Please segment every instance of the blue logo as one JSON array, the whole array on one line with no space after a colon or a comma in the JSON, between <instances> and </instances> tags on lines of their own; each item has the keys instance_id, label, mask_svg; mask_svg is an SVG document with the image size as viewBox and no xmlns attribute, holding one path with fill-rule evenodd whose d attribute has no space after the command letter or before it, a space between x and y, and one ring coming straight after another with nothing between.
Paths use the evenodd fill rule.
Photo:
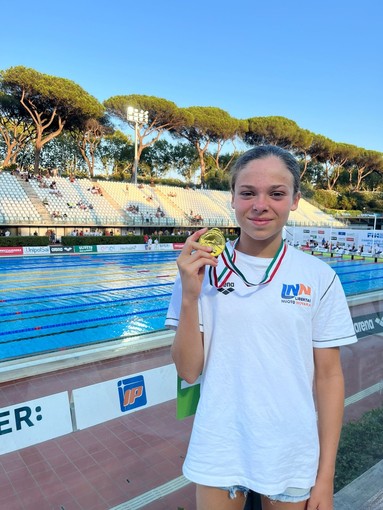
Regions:
<instances>
[{"instance_id":1,"label":"blue logo","mask_svg":"<svg viewBox=\"0 0 383 510\"><path fill-rule=\"evenodd\" d=\"M121 411L124 412L129 411L135 408L145 406L147 402L144 379L145 378L141 375L130 378L121 380L117 382L119 396L120 406Z\"/></svg>"},{"instance_id":2,"label":"blue logo","mask_svg":"<svg viewBox=\"0 0 383 510\"><path fill-rule=\"evenodd\" d=\"M296 284L282 284L282 291L281 295L282 299L288 299L295 298L302 295L310 296L311 294L311 288L308 286L307 286L300 283Z\"/></svg>"}]
</instances>

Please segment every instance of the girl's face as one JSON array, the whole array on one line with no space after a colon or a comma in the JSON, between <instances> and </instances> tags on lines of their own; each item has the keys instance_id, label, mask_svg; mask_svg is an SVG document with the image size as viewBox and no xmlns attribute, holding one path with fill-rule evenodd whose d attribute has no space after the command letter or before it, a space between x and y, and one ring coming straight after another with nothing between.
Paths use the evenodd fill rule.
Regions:
<instances>
[{"instance_id":1,"label":"girl's face","mask_svg":"<svg viewBox=\"0 0 383 510\"><path fill-rule=\"evenodd\" d=\"M237 221L241 229L241 233L237 248L242 252L263 257L274 257L282 238L282 230L288 219L290 211L297 210L300 193L294 194L294 179L292 174L287 168L282 160L274 156L270 156L266 158L254 160L248 163L237 175L234 192L232 194L232 206L235 210Z\"/></svg>"}]
</instances>

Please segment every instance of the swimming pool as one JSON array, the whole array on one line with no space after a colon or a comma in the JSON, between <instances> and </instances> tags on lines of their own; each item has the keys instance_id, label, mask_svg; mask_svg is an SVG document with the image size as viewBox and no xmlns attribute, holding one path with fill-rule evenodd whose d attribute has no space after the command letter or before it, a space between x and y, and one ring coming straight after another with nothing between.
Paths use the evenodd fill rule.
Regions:
<instances>
[{"instance_id":1,"label":"swimming pool","mask_svg":"<svg viewBox=\"0 0 383 510\"><path fill-rule=\"evenodd\" d=\"M0 258L0 360L4 361L44 353L61 351L68 348L130 338L164 329L164 321L177 269L175 261L179 252L147 252L136 254L58 255L48 257ZM383 263L378 263L325 258L325 261L331 265L339 275L347 295L359 294L383 289Z\"/></svg>"},{"instance_id":2,"label":"swimming pool","mask_svg":"<svg viewBox=\"0 0 383 510\"><path fill-rule=\"evenodd\" d=\"M176 272L176 252L154 253L107 255L82 255L8 259L0 259L0 277L2 283L0 293L0 360L8 360L22 356L55 351L72 347L126 338L164 329L164 320Z\"/></svg>"},{"instance_id":3,"label":"swimming pool","mask_svg":"<svg viewBox=\"0 0 383 510\"><path fill-rule=\"evenodd\" d=\"M341 281L346 294L348 296L383 290L383 262L375 262L367 260L344 260L339 257L334 259L324 258L323 260L330 265L337 273Z\"/></svg>"}]
</instances>

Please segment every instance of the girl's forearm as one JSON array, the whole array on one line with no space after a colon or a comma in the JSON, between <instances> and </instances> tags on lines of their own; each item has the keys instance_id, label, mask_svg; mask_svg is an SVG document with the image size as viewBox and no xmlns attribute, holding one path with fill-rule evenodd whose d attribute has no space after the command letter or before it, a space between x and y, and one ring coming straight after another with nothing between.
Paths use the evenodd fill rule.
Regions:
<instances>
[{"instance_id":1,"label":"girl's forearm","mask_svg":"<svg viewBox=\"0 0 383 510\"><path fill-rule=\"evenodd\" d=\"M189 300L183 299L181 307L179 322L172 347L171 351L179 376L189 383L193 383L199 376L202 370L204 361L203 336L199 327L198 300Z\"/></svg>"}]
</instances>

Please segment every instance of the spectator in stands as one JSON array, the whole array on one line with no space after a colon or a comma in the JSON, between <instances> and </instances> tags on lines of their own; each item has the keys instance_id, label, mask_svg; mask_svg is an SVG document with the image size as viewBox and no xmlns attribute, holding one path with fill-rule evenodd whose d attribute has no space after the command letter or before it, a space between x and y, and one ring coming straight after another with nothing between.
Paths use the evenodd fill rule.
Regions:
<instances>
[{"instance_id":1,"label":"spectator in stands","mask_svg":"<svg viewBox=\"0 0 383 510\"><path fill-rule=\"evenodd\" d=\"M262 145L243 153L232 167L232 203L241 234L234 244L227 243L224 255L213 256L211 247L197 242L208 229L200 229L187 239L177 261L179 275L175 283L166 321L167 326L176 330L172 351L178 374L191 385L201 376L200 397L183 471L185 477L197 484L197 510L208 509L240 510L244 507L246 496L250 489L261 494L263 509L333 510L333 483L337 447L341 430L344 404L344 385L339 348L357 341L344 291L337 275L329 265L313 256L288 246L283 242L282 234L290 213L298 208L300 170L299 163L290 152L275 146ZM313 393L315 386L316 408Z\"/></svg>"}]
</instances>

